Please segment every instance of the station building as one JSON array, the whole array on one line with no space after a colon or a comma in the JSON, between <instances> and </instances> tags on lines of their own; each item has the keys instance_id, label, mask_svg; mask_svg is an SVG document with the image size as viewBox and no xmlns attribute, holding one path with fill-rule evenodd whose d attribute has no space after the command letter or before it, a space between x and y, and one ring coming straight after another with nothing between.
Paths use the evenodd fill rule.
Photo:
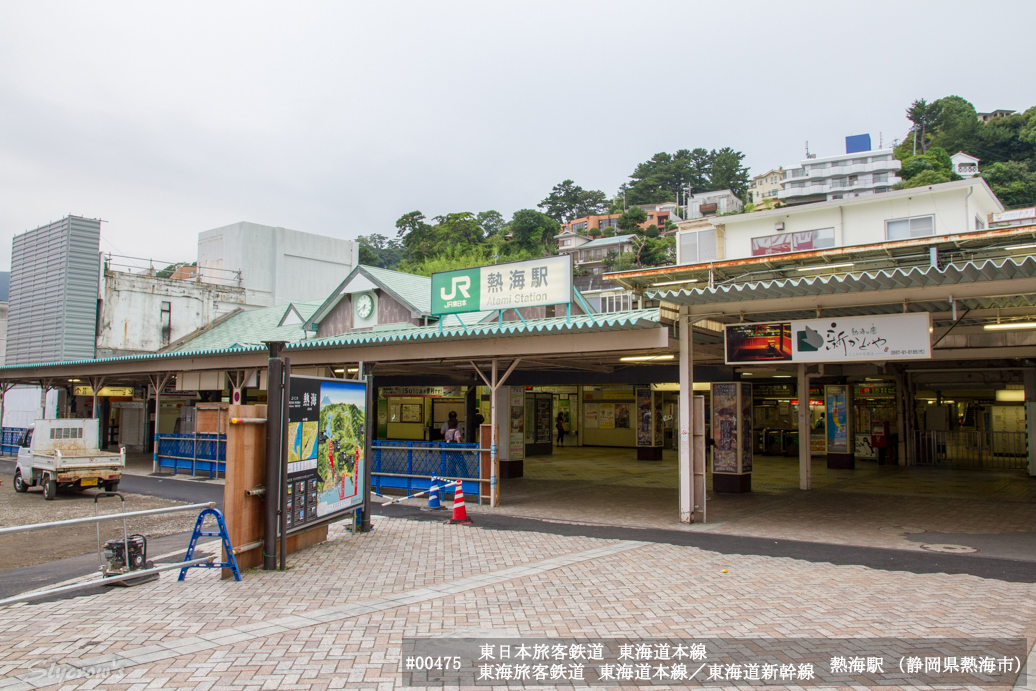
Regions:
<instances>
[{"instance_id":1,"label":"station building","mask_svg":"<svg viewBox=\"0 0 1036 691\"><path fill-rule=\"evenodd\" d=\"M754 492L810 490L817 473L920 467L967 469L1000 485L1027 487L1036 469L1029 440L1036 417L1036 225L988 229L983 219L1003 209L981 178L941 185L715 219L721 254L712 261L608 275L637 295L640 308L599 314L576 290L555 305L443 315L434 313L430 278L359 265L326 298L241 312L149 355L16 365L0 368L0 384L49 384L77 379L99 392L117 386L138 415L110 414L113 444L129 440L182 468L182 454L163 452L163 437L197 435L203 409L217 412L212 434L220 435L220 405L265 401L266 341L283 341L294 373L351 379L369 370L376 400L372 432L375 442L434 449L450 411L456 413L471 444L487 446L474 427L477 414L498 430L495 504L523 503L531 515L550 515L553 509L528 488L564 483L580 497L608 496L596 505L600 522L616 521L616 504L629 516L659 506L675 521L704 522L706 502L749 502ZM820 320L855 324L877 319L889 338L918 338L918 319L925 324L918 351L797 362L793 325ZM731 349L731 328L738 328L740 351Z\"/></svg>"}]
</instances>

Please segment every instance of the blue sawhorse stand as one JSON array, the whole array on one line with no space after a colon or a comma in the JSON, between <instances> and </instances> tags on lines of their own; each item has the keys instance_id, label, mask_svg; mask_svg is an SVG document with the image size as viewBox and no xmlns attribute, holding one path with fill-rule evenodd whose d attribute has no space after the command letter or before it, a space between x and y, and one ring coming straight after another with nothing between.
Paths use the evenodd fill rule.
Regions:
<instances>
[{"instance_id":1,"label":"blue sawhorse stand","mask_svg":"<svg viewBox=\"0 0 1036 691\"><path fill-rule=\"evenodd\" d=\"M234 552L231 545L224 519L220 511L211 508L202 510L197 519L184 561L192 560L194 551L198 541L199 537L221 537L223 549L228 556L228 561L198 564L181 569L178 580L184 581L189 568L201 567L210 568L228 568L232 570L236 581L242 580ZM211 515L216 518L219 530L218 532L206 531L202 530L205 517Z\"/></svg>"}]
</instances>

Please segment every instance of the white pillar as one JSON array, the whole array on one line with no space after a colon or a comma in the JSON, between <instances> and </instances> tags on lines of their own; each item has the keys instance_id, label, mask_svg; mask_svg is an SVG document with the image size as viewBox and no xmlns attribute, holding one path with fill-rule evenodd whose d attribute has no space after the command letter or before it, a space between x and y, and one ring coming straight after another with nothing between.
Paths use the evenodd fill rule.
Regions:
<instances>
[{"instance_id":1,"label":"white pillar","mask_svg":"<svg viewBox=\"0 0 1036 691\"><path fill-rule=\"evenodd\" d=\"M810 409L810 392L809 377L806 373L805 364L798 364L798 420L799 442L799 479L800 489L805 490L811 489L811 472Z\"/></svg>"},{"instance_id":2,"label":"white pillar","mask_svg":"<svg viewBox=\"0 0 1036 691\"><path fill-rule=\"evenodd\" d=\"M687 307L681 306L679 312L679 371L680 397L678 414L679 456L678 463L680 520L685 523L693 522L693 477L691 435L691 413L693 397L693 342L690 321L687 316Z\"/></svg>"},{"instance_id":3,"label":"white pillar","mask_svg":"<svg viewBox=\"0 0 1036 691\"><path fill-rule=\"evenodd\" d=\"M498 452L500 419L497 407L497 392L499 388L498 379L498 360L493 359L491 365L491 404L492 408L491 415L492 420L490 456L491 464L490 491L490 507L499 507L499 463ZM504 421L507 425L508 435L510 430L509 411L508 412L508 419Z\"/></svg>"}]
</instances>

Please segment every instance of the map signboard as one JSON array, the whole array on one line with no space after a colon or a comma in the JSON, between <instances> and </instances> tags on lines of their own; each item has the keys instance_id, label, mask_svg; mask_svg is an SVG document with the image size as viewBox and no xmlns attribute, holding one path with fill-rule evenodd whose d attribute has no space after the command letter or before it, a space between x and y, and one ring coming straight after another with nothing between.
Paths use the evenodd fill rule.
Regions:
<instances>
[{"instance_id":1,"label":"map signboard","mask_svg":"<svg viewBox=\"0 0 1036 691\"><path fill-rule=\"evenodd\" d=\"M432 314L439 315L469 312L512 309L535 306L563 304L571 302L572 280L572 265L570 256L554 256L432 274Z\"/></svg>"},{"instance_id":2,"label":"map signboard","mask_svg":"<svg viewBox=\"0 0 1036 691\"><path fill-rule=\"evenodd\" d=\"M887 361L931 358L929 313L912 313L858 317L836 317L763 324L728 324L725 329L725 360L727 364L757 364L770 362L813 363L860 361Z\"/></svg>"},{"instance_id":3,"label":"map signboard","mask_svg":"<svg viewBox=\"0 0 1036 691\"><path fill-rule=\"evenodd\" d=\"M319 378L293 375L290 379L288 416L287 499L287 525L289 532L354 509L363 504L365 469L366 386L364 381Z\"/></svg>"}]
</instances>

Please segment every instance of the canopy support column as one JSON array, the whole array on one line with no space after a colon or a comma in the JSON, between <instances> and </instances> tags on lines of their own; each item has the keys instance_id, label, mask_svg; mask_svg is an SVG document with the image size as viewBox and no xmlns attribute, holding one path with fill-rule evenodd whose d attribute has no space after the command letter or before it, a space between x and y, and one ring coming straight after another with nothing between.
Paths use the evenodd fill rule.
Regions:
<instances>
[{"instance_id":1,"label":"canopy support column","mask_svg":"<svg viewBox=\"0 0 1036 691\"><path fill-rule=\"evenodd\" d=\"M812 486L811 449L810 436L810 380L804 364L799 364L797 385L798 407L799 457L799 485L801 490L809 490Z\"/></svg>"},{"instance_id":2,"label":"canopy support column","mask_svg":"<svg viewBox=\"0 0 1036 691\"><path fill-rule=\"evenodd\" d=\"M153 442L153 473L159 473L159 440L160 418L160 398L161 392L165 387L171 375L170 373L163 373L149 376L149 380L155 388L155 412Z\"/></svg>"}]
</instances>

